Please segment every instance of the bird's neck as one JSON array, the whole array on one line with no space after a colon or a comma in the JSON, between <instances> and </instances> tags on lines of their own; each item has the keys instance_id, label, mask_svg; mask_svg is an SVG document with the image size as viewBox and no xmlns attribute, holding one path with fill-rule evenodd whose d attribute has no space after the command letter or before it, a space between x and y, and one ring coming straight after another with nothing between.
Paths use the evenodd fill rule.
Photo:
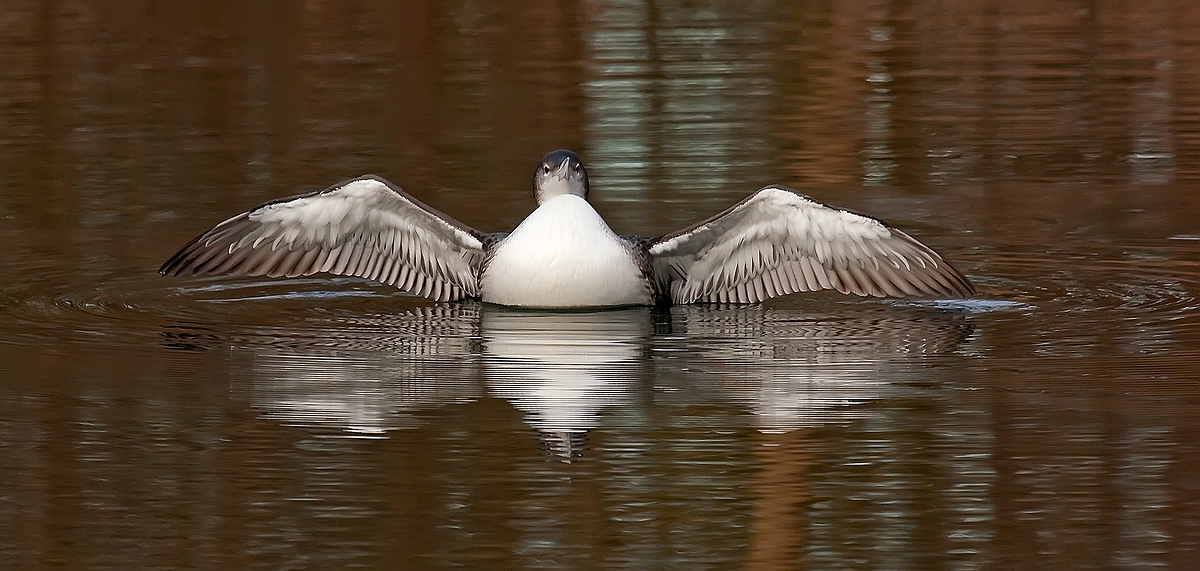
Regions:
<instances>
[{"instance_id":1,"label":"bird's neck","mask_svg":"<svg viewBox=\"0 0 1200 571\"><path fill-rule=\"evenodd\" d=\"M564 179L551 179L543 182L538 188L535 194L539 206L556 197L568 194L572 194L580 197L586 199L586 195L580 184Z\"/></svg>"}]
</instances>

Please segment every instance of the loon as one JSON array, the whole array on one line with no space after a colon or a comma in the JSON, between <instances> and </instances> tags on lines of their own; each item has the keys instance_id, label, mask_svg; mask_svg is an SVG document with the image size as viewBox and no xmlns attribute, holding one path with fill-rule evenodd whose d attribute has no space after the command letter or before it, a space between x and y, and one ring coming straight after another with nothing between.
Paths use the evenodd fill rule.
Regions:
<instances>
[{"instance_id":1,"label":"loon","mask_svg":"<svg viewBox=\"0 0 1200 571\"><path fill-rule=\"evenodd\" d=\"M160 267L162 276L210 274L292 277L323 273L364 278L439 302L477 298L486 303L535 308L566 308L704 303L753 303L797 292L826 290L872 297L929 296L964 298L976 293L971 281L930 248L880 220L824 204L781 185L768 185L714 217L660 237L618 236L588 202L589 180L579 156L566 149L547 153L534 171L533 188L538 207L511 232L489 233L478 231L431 207L381 177L366 175L315 192L271 201L226 220L191 241Z\"/></svg>"}]
</instances>

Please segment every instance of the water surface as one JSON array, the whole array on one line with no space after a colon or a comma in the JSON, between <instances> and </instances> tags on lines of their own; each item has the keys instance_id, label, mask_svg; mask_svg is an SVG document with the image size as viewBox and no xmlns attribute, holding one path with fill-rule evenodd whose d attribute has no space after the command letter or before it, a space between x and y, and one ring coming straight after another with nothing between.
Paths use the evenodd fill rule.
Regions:
<instances>
[{"instance_id":1,"label":"water surface","mask_svg":"<svg viewBox=\"0 0 1200 571\"><path fill-rule=\"evenodd\" d=\"M588 2L543 7L512 3L207 4L99 9L85 2L9 3L0 26L0 388L0 559L17 568L604 568L757 569L1194 568L1200 561L1200 193L1200 10L1185 2L946 3L875 1L729 4ZM434 304L356 279L160 278L157 265L198 232L255 204L370 172L392 179L423 200L484 231L511 229L534 206L528 183L537 157L558 147L575 148L589 165L595 203L617 232L658 235L714 214L766 183L782 182L825 201L883 218L936 248L977 283L975 300L862 300L825 292L755 305L535 313L469 303Z\"/></svg>"}]
</instances>

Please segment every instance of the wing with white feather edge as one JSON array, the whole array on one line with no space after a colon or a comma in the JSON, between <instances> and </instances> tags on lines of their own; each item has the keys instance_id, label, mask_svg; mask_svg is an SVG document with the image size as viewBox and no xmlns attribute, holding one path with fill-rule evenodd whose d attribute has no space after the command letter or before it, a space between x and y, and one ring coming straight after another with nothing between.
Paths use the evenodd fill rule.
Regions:
<instances>
[{"instance_id":1,"label":"wing with white feather edge","mask_svg":"<svg viewBox=\"0 0 1200 571\"><path fill-rule=\"evenodd\" d=\"M652 241L649 246L655 278L673 303L714 302L753 303L790 293L831 289L844 293L878 297L928 295L960 298L976 293L970 281L929 247L876 219L824 205L785 187L769 185L727 210L703 222Z\"/></svg>"},{"instance_id":2,"label":"wing with white feather edge","mask_svg":"<svg viewBox=\"0 0 1200 571\"><path fill-rule=\"evenodd\" d=\"M478 273L484 257L483 242L487 236L431 208L384 179L369 175L331 186L321 191L270 202L224 221L186 245L159 268L162 275L198 274L257 275L293 277L321 272L365 278L438 301L456 300L479 295Z\"/></svg>"}]
</instances>

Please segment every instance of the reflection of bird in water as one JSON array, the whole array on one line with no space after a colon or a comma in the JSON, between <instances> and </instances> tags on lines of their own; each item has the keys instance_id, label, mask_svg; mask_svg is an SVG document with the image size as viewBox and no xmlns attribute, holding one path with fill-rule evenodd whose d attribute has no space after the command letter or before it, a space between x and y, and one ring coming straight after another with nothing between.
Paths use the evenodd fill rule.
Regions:
<instances>
[{"instance_id":1,"label":"reflection of bird in water","mask_svg":"<svg viewBox=\"0 0 1200 571\"><path fill-rule=\"evenodd\" d=\"M928 373L921 359L954 351L974 330L964 315L935 312L890 312L877 318L822 315L749 307L732 310L692 307L673 310L676 329L685 331L686 349L677 354L687 355L695 378L692 382L720 394L723 401L746 405L754 412L759 430L767 432L782 432L862 417L866 413L855 405L886 397L898 384L924 378Z\"/></svg>"},{"instance_id":2,"label":"reflection of bird in water","mask_svg":"<svg viewBox=\"0 0 1200 571\"><path fill-rule=\"evenodd\" d=\"M525 414L528 422L541 433L548 450L567 458L581 454L586 433L599 425L601 409L626 403L634 391L638 367L644 358L650 331L649 312L643 308L582 312L545 312L490 308L481 318L485 377L490 393L505 399Z\"/></svg>"},{"instance_id":3,"label":"reflection of bird in water","mask_svg":"<svg viewBox=\"0 0 1200 571\"><path fill-rule=\"evenodd\" d=\"M588 431L539 431L543 444L547 452L569 462L571 459L581 457L586 447Z\"/></svg>"},{"instance_id":4,"label":"reflection of bird in water","mask_svg":"<svg viewBox=\"0 0 1200 571\"><path fill-rule=\"evenodd\" d=\"M781 432L859 417L866 413L853 405L887 397L902 384L929 375L923 358L953 351L972 333L967 316L894 307L874 318L824 315L757 307L725 308L675 308L661 316L643 308L581 312L542 312L466 303L417 309L408 314L371 316L331 323L329 331L303 332L313 345L281 343L277 329L262 344L241 343L252 351L253 402L271 416L289 423L334 426L362 433L379 433L420 423L420 410L476 401L488 394L504 399L521 412L551 453L568 458L584 453L589 432L605 426L605 410L626 409L635 417L653 417L640 406L717 406L748 410L762 432ZM648 387L655 389L651 401L634 397Z\"/></svg>"},{"instance_id":5,"label":"reflection of bird in water","mask_svg":"<svg viewBox=\"0 0 1200 571\"><path fill-rule=\"evenodd\" d=\"M298 331L290 344L272 329L257 344L252 337L238 340L252 352L253 402L286 423L333 426L361 434L374 434L416 425L416 411L478 400L484 393L478 382L478 344L479 304L458 304L416 308L404 314L364 316L333 322L319 331Z\"/></svg>"},{"instance_id":6,"label":"reflection of bird in water","mask_svg":"<svg viewBox=\"0 0 1200 571\"><path fill-rule=\"evenodd\" d=\"M750 303L797 292L827 290L881 297L923 295L965 297L975 293L970 281L926 245L876 219L825 205L781 186L768 186L710 219L658 238L616 235L587 201L590 185L580 158L568 150L548 153L535 170L533 186L538 206L512 233L482 233L436 211L382 178L365 176L310 194L273 201L224 221L186 245L160 268L162 274L203 273L287 276L309 275L320 272L363 277L438 301L474 298L502 305L533 307L584 307L711 302Z\"/></svg>"}]
</instances>

